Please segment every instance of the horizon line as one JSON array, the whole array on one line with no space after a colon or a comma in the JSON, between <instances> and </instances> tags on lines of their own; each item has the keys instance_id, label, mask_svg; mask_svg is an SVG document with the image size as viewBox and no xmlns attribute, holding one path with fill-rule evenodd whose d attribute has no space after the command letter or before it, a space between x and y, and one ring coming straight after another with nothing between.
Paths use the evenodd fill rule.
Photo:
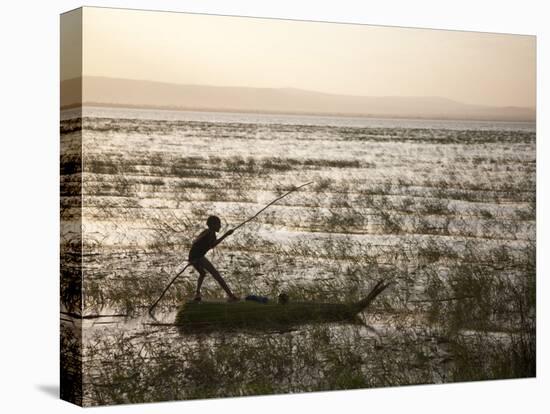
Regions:
<instances>
[{"instance_id":1,"label":"horizon line","mask_svg":"<svg viewBox=\"0 0 550 414\"><path fill-rule=\"evenodd\" d=\"M302 112L278 111L260 110L250 111L238 109L218 108L185 107L177 106L160 106L144 104L125 104L94 102L82 102L60 106L60 111L83 109L87 107L139 110L151 110L177 112L194 112L217 113L240 114L275 115L320 117L381 119L388 120L408 120L431 121L470 122L490 122L513 123L536 124L536 116L533 120L503 119L479 118L453 117L433 117L427 116L423 117L419 116L415 117L395 114L388 115L380 114L309 112L306 111Z\"/></svg>"},{"instance_id":2,"label":"horizon line","mask_svg":"<svg viewBox=\"0 0 550 414\"><path fill-rule=\"evenodd\" d=\"M498 105L469 103L439 95L364 95L342 94L329 92L325 92L309 89L304 89L292 87L267 87L218 85L200 84L170 82L159 80L129 78L113 77L101 75L83 75L85 76L76 77L60 80L60 83L75 80L79 80L87 78L99 78L115 80L142 82L146 82L169 85L191 87L225 88L242 89L269 90L293 90L324 95L357 98L403 98L407 99L430 98L442 99L463 105L474 106L484 108L502 108L527 109L536 111L536 106Z\"/></svg>"}]
</instances>

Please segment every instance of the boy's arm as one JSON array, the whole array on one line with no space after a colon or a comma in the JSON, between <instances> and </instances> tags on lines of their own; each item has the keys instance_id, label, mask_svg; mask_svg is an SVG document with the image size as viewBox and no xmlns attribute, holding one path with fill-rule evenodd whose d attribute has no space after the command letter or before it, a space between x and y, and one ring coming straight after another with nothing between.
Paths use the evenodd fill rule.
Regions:
<instances>
[{"instance_id":1,"label":"boy's arm","mask_svg":"<svg viewBox=\"0 0 550 414\"><path fill-rule=\"evenodd\" d=\"M213 248L223 241L224 239L232 234L233 234L234 230L232 229L230 229L222 236L214 242L211 248Z\"/></svg>"}]
</instances>

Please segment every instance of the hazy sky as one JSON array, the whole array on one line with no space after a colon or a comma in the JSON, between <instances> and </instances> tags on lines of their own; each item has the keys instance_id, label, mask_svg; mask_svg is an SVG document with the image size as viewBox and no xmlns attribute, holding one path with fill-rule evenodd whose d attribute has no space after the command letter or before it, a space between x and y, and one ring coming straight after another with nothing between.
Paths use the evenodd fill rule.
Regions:
<instances>
[{"instance_id":1,"label":"hazy sky","mask_svg":"<svg viewBox=\"0 0 550 414\"><path fill-rule=\"evenodd\" d=\"M467 103L506 106L535 106L536 87L535 82L535 36L526 36L428 30L261 19L93 8L85 8L83 15L84 75L116 77L185 84L305 89L331 93L373 96L440 96ZM61 76L72 77L69 70Z\"/></svg>"}]
</instances>

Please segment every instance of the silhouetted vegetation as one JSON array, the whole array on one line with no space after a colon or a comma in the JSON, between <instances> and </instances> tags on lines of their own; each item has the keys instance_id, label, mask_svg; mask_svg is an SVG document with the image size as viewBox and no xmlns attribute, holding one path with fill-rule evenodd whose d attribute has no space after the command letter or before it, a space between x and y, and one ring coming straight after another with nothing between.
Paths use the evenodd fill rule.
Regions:
<instances>
[{"instance_id":1,"label":"silhouetted vegetation","mask_svg":"<svg viewBox=\"0 0 550 414\"><path fill-rule=\"evenodd\" d=\"M535 133L526 131L379 128L84 118L83 169L78 169L79 120L62 124L62 138L69 149L61 156L62 241L62 305L71 313L83 308L84 314L114 313L128 315L128 320L86 323L90 332L83 346L84 404L89 405L403 385L535 376L536 370L535 293ZM268 200L287 191L292 184L309 181L315 183L281 201L219 245L211 254L235 293L275 297L284 290L292 300L350 302L363 298L374 281L382 279L395 282L358 324L305 325L270 333L237 332L182 335L174 326L135 324L184 263L191 240L209 214L219 215L226 230L250 216ZM197 276L191 269L180 277L158 305L160 315L171 312L170 323L179 304L193 295ZM208 277L203 287L204 298L224 295ZM66 332L65 347L70 350L74 340Z\"/></svg>"}]
</instances>

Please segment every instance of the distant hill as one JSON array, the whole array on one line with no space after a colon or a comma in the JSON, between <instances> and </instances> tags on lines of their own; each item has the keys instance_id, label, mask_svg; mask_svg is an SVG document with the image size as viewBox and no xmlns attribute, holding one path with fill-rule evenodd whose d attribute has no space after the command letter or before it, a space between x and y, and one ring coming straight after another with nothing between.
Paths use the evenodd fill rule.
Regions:
<instances>
[{"instance_id":1,"label":"distant hill","mask_svg":"<svg viewBox=\"0 0 550 414\"><path fill-rule=\"evenodd\" d=\"M517 107L501 107L470 105L439 97L378 97L339 95L290 88L274 89L267 88L225 87L194 85L183 85L158 82L98 77L85 77L82 90L83 105L99 105L170 109L281 113L386 117L519 121L535 121L536 113L535 108ZM62 95L61 104L62 108L77 106L80 100L81 79L72 79L61 82Z\"/></svg>"}]
</instances>

